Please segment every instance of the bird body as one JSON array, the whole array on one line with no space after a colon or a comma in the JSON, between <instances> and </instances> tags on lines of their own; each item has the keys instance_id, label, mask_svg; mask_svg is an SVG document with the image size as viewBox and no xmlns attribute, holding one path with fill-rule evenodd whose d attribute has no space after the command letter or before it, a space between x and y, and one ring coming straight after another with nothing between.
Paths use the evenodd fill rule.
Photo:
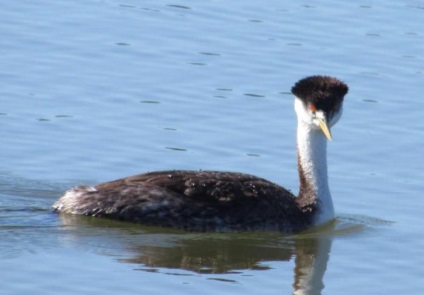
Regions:
<instances>
[{"instance_id":1,"label":"bird body","mask_svg":"<svg viewBox=\"0 0 424 295\"><path fill-rule=\"evenodd\" d=\"M299 232L332 220L335 215L327 178L326 145L331 136L330 127L336 123L341 115L343 98L349 89L344 83L334 78L323 76L313 76L300 80L292 89L295 97L295 110L298 118L297 135L297 150L300 185L298 198L279 185L252 175L234 172L206 171L189 171L181 170L152 172L129 177L93 186L78 186L68 191L53 206L56 211L66 213L102 217L151 225L157 225L193 231L217 231L221 232L236 231L269 230L287 232Z\"/></svg>"},{"instance_id":2,"label":"bird body","mask_svg":"<svg viewBox=\"0 0 424 295\"><path fill-rule=\"evenodd\" d=\"M135 222L148 225L158 225L194 231L217 231L221 232L232 231L272 230L280 231L288 227L287 218L280 218L284 216L297 222L291 226L297 231L304 229L310 226L311 219L300 218L303 214L297 205L295 197L289 192L280 186L259 177L240 173L209 171L191 171L177 170L146 173L129 177L91 187L85 186L80 186L68 191L63 198L69 200L57 204L57 210L74 214L95 216Z\"/></svg>"}]
</instances>

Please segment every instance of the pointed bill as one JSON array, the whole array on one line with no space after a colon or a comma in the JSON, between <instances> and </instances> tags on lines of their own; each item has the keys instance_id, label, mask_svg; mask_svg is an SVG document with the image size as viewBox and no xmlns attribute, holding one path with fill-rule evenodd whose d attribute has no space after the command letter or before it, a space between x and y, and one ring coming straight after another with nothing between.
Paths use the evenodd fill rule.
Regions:
<instances>
[{"instance_id":1,"label":"pointed bill","mask_svg":"<svg viewBox=\"0 0 424 295\"><path fill-rule=\"evenodd\" d=\"M327 123L325 119L318 119L319 126L324 134L327 138L327 139L331 141L332 139L332 135Z\"/></svg>"}]
</instances>

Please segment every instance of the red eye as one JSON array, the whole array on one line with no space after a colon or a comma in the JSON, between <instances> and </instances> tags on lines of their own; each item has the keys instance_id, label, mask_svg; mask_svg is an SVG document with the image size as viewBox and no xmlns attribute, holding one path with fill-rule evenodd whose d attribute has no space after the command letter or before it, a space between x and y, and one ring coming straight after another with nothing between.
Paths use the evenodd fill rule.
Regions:
<instances>
[{"instance_id":1,"label":"red eye","mask_svg":"<svg viewBox=\"0 0 424 295\"><path fill-rule=\"evenodd\" d=\"M310 108L311 111L314 112L316 111L316 107L313 105L311 105Z\"/></svg>"}]
</instances>

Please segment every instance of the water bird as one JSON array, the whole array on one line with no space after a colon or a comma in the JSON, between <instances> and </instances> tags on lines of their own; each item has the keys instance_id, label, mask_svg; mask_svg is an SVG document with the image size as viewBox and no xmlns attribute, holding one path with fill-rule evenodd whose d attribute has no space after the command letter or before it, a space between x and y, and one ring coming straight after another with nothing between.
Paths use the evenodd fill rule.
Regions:
<instances>
[{"instance_id":1,"label":"water bird","mask_svg":"<svg viewBox=\"0 0 424 295\"><path fill-rule=\"evenodd\" d=\"M191 231L205 231L224 232L265 230L297 233L326 223L334 219L334 210L328 182L327 167L327 141L332 139L331 128L341 118L344 98L348 91L348 85L334 77L317 75L304 78L295 83L291 90L294 95L294 107L297 117L297 151L298 171L300 187L297 197L281 186L259 177L242 173L218 171L195 171L177 170L150 172L92 186L78 186L67 191L53 206L55 212L101 217L150 225L170 227Z\"/></svg>"}]
</instances>

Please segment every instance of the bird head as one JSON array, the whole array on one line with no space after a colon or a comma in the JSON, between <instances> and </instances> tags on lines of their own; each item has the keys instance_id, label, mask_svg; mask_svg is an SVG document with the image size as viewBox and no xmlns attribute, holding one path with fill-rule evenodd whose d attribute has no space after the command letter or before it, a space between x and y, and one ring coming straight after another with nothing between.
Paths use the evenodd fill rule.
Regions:
<instances>
[{"instance_id":1,"label":"bird head","mask_svg":"<svg viewBox=\"0 0 424 295\"><path fill-rule=\"evenodd\" d=\"M307 124L312 128L321 130L328 140L332 140L331 127L335 125L342 115L343 106L342 106L344 97L348 91L347 85L341 81L335 78L327 76L311 76L298 81L292 88L292 93L296 96L295 103L295 109L299 120Z\"/></svg>"}]
</instances>

